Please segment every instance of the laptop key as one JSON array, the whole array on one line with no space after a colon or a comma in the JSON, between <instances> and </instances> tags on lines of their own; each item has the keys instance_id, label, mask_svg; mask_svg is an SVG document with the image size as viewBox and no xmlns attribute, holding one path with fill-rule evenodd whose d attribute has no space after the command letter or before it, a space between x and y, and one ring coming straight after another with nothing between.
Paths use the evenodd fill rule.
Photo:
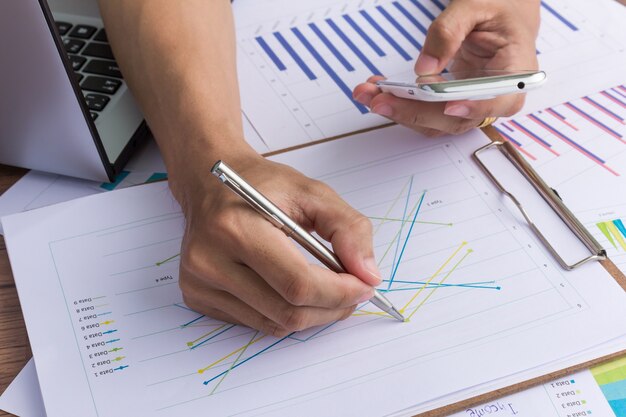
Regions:
<instances>
[{"instance_id":1,"label":"laptop key","mask_svg":"<svg viewBox=\"0 0 626 417\"><path fill-rule=\"evenodd\" d=\"M95 41L104 42L108 42L107 34L106 33L105 29L100 29L93 39Z\"/></svg>"},{"instance_id":2,"label":"laptop key","mask_svg":"<svg viewBox=\"0 0 626 417\"><path fill-rule=\"evenodd\" d=\"M55 21L59 34L62 36L66 34L72 27L73 25L69 23L57 21L56 23Z\"/></svg>"},{"instance_id":3,"label":"laptop key","mask_svg":"<svg viewBox=\"0 0 626 417\"><path fill-rule=\"evenodd\" d=\"M69 39L67 38L62 40L65 48L68 53L75 54L77 53L84 47L85 43L84 41L73 39Z\"/></svg>"},{"instance_id":4,"label":"laptop key","mask_svg":"<svg viewBox=\"0 0 626 417\"><path fill-rule=\"evenodd\" d=\"M75 71L74 76L76 79L78 83L80 83L84 77L84 75L76 72Z\"/></svg>"},{"instance_id":5,"label":"laptop key","mask_svg":"<svg viewBox=\"0 0 626 417\"><path fill-rule=\"evenodd\" d=\"M116 62L112 61L108 61L95 59L92 59L83 70L84 72L89 73L107 76L111 77L122 78L122 75L118 66Z\"/></svg>"},{"instance_id":6,"label":"laptop key","mask_svg":"<svg viewBox=\"0 0 626 417\"><path fill-rule=\"evenodd\" d=\"M85 94L85 99L87 106L90 110L99 111L103 110L110 100L110 98L106 96L97 94Z\"/></svg>"},{"instance_id":7,"label":"laptop key","mask_svg":"<svg viewBox=\"0 0 626 417\"><path fill-rule=\"evenodd\" d=\"M83 55L101 58L107 59L114 60L114 57L111 48L108 44L91 42L85 48L82 53Z\"/></svg>"},{"instance_id":8,"label":"laptop key","mask_svg":"<svg viewBox=\"0 0 626 417\"><path fill-rule=\"evenodd\" d=\"M90 112L90 116L91 115L93 121L95 121L98 117L99 115L98 114L94 112Z\"/></svg>"},{"instance_id":9,"label":"laptop key","mask_svg":"<svg viewBox=\"0 0 626 417\"><path fill-rule=\"evenodd\" d=\"M68 55L69 59L70 62L74 71L78 71L85 63L88 60L84 57L75 55Z\"/></svg>"},{"instance_id":10,"label":"laptop key","mask_svg":"<svg viewBox=\"0 0 626 417\"><path fill-rule=\"evenodd\" d=\"M75 38L88 39L92 37L97 30L95 27L86 25L76 25L71 31L68 36Z\"/></svg>"},{"instance_id":11,"label":"laptop key","mask_svg":"<svg viewBox=\"0 0 626 417\"><path fill-rule=\"evenodd\" d=\"M118 90L122 83L120 80L113 79L101 77L92 76L88 76L81 85L81 88L88 91L92 91L100 93L113 94Z\"/></svg>"}]
</instances>

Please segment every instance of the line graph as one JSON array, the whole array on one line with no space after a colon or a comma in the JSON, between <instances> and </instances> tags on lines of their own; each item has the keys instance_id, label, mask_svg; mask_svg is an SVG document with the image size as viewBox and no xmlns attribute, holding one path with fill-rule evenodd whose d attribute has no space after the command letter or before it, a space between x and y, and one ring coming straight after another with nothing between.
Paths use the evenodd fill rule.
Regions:
<instances>
[{"instance_id":1,"label":"line graph","mask_svg":"<svg viewBox=\"0 0 626 417\"><path fill-rule=\"evenodd\" d=\"M325 166L311 163L298 166L307 175L328 183L343 199L373 221L374 250L384 281L378 288L411 319L397 324L365 302L346 320L289 334L277 339L248 328L211 319L188 308L177 285L154 285L155 280L169 284L178 282L179 254L184 221L180 212L168 210L172 201L161 184L111 194L114 198L121 193L141 193L129 206L114 204L115 216L101 217L99 226L54 240L46 247L59 271L56 281L68 300L92 299L88 304L99 307L92 318L81 317L84 324L100 324L92 342L66 334L63 339L75 345L71 359L63 363L104 372L97 377L86 371L83 376L91 394L87 405L102 415L113 414L122 409L171 416L211 409L214 416L247 412L248 408L278 410L287 415L306 415L309 405L338 404L334 395L361 395L386 377L413 383L397 385L404 393L417 382L427 398L437 398L449 388L447 381L431 379L427 383L415 375L440 375L471 352L473 360L458 377L474 387L484 374L476 370L494 362L515 374L519 365L517 347L537 332L559 333L559 338L545 337L546 343L566 341L553 352L557 358L581 340L565 330L571 317L589 314L591 307L578 289L562 276L556 266L534 246L538 244L524 231L474 170L455 142L422 142L397 126L384 142L358 137L360 146L347 148L342 140L301 151L307 154L296 159L302 163L320 161L318 151L330 159ZM318 376L323 374L337 382L332 389ZM106 351L107 362L88 356ZM70 327L80 326L75 315L69 315ZM101 343L95 351L87 343ZM120 401L110 402L112 395Z\"/></svg>"}]
</instances>

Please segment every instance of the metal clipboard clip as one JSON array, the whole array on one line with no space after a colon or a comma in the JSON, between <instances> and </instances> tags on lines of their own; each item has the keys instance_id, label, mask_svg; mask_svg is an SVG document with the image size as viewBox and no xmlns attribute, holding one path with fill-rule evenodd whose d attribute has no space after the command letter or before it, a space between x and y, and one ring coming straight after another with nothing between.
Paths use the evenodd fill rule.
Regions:
<instances>
[{"instance_id":1,"label":"metal clipboard clip","mask_svg":"<svg viewBox=\"0 0 626 417\"><path fill-rule=\"evenodd\" d=\"M473 157L483 171L503 194L510 198L520 211L531 228L543 244L562 267L567 270L572 270L590 261L598 261L607 259L606 251L596 240L565 205L555 191L546 184L543 180L508 141L495 141L480 148L474 152ZM513 194L506 190L482 161L479 156L483 152L496 147L515 167L528 181L560 218L585 246L591 252L589 256L569 265L558 253L532 220L520 202Z\"/></svg>"}]
</instances>

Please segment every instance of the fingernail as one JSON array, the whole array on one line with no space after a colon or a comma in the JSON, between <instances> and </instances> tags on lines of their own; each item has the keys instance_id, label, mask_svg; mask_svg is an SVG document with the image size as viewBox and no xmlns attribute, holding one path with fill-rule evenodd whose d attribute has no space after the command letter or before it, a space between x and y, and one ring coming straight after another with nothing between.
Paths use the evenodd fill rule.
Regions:
<instances>
[{"instance_id":1,"label":"fingernail","mask_svg":"<svg viewBox=\"0 0 626 417\"><path fill-rule=\"evenodd\" d=\"M369 105L373 98L373 96L367 93L363 93L354 99L360 103L364 105L369 106Z\"/></svg>"},{"instance_id":2,"label":"fingernail","mask_svg":"<svg viewBox=\"0 0 626 417\"><path fill-rule=\"evenodd\" d=\"M470 112L470 110L467 106L463 105L455 105L449 107L444 110L444 114L449 115L447 116L465 117L469 116Z\"/></svg>"},{"instance_id":3,"label":"fingernail","mask_svg":"<svg viewBox=\"0 0 626 417\"><path fill-rule=\"evenodd\" d=\"M436 58L426 54L421 54L418 58L415 65L415 71L417 75L429 75L438 72L439 60Z\"/></svg>"},{"instance_id":4,"label":"fingernail","mask_svg":"<svg viewBox=\"0 0 626 417\"><path fill-rule=\"evenodd\" d=\"M368 290L357 302L359 304L367 301L373 298L373 288L372 290Z\"/></svg>"},{"instance_id":5,"label":"fingernail","mask_svg":"<svg viewBox=\"0 0 626 417\"><path fill-rule=\"evenodd\" d=\"M367 271L374 278L376 282L373 284L377 285L381 283L382 281L381 274L374 258L366 258L364 261L364 266Z\"/></svg>"},{"instance_id":6,"label":"fingernail","mask_svg":"<svg viewBox=\"0 0 626 417\"><path fill-rule=\"evenodd\" d=\"M385 104L381 104L376 106L372 109L372 112L385 117L391 117L393 113L392 109L389 105Z\"/></svg>"}]
</instances>

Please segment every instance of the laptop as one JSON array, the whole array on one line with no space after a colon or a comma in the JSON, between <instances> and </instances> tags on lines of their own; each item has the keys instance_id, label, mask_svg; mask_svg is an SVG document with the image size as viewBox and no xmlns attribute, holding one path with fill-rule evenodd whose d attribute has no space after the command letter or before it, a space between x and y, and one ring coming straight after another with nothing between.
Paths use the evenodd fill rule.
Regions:
<instances>
[{"instance_id":1,"label":"laptop","mask_svg":"<svg viewBox=\"0 0 626 417\"><path fill-rule=\"evenodd\" d=\"M0 163L98 181L111 182L122 169L133 151L148 134L148 129L115 61L106 37L96 0L0 0L0 107Z\"/></svg>"}]
</instances>

